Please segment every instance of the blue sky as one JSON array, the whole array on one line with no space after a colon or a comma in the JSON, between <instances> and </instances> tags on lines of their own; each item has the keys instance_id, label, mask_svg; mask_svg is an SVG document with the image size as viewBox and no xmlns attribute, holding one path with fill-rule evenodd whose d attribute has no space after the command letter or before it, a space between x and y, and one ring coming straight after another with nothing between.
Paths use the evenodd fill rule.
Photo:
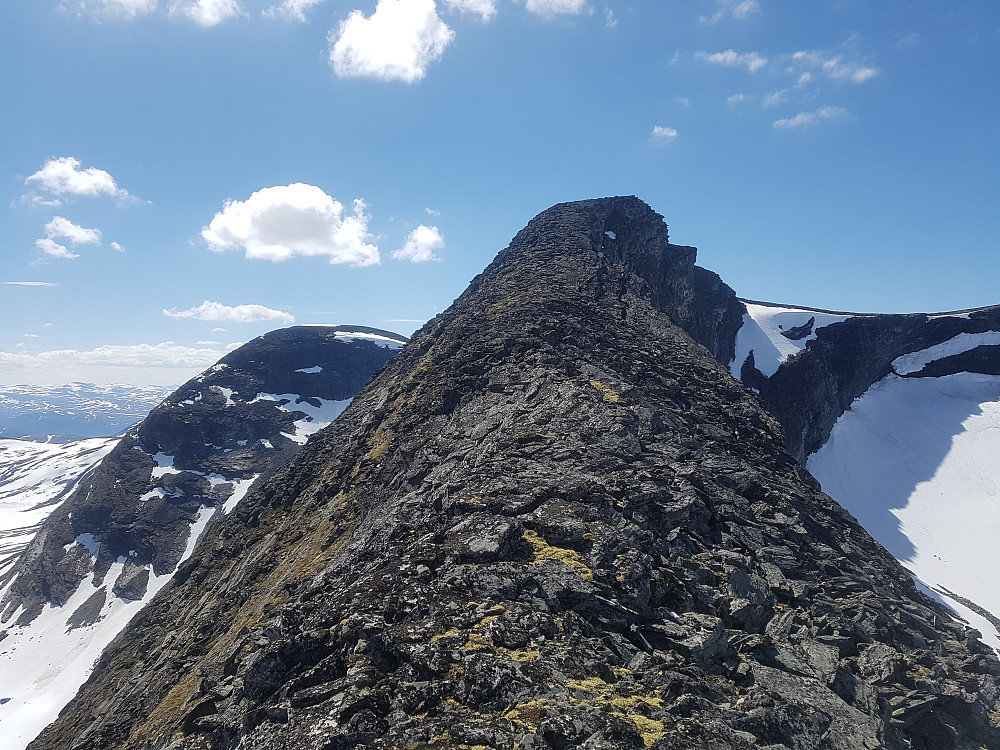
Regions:
<instances>
[{"instance_id":1,"label":"blue sky","mask_svg":"<svg viewBox=\"0 0 1000 750\"><path fill-rule=\"evenodd\" d=\"M531 217L556 202L607 195L636 194L665 216L674 242L698 246L700 262L748 298L854 311L937 311L1000 303L1000 5L996 1L708 0L641 2L598 0L34 0L0 5L0 327L0 383L64 382L180 383L236 344L288 323L359 323L409 333L452 301Z\"/></svg>"}]
</instances>

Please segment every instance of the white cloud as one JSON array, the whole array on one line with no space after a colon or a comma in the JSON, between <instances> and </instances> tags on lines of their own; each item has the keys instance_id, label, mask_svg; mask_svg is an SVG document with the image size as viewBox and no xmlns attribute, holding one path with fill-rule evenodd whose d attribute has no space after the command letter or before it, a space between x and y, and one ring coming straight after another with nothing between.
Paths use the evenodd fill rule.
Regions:
<instances>
[{"instance_id":1,"label":"white cloud","mask_svg":"<svg viewBox=\"0 0 1000 750\"><path fill-rule=\"evenodd\" d=\"M824 120L840 118L844 117L848 115L848 111L842 107L832 106L824 106L812 111L801 112L790 118L781 119L773 121L773 126L778 129L792 129L816 124Z\"/></svg>"},{"instance_id":2,"label":"white cloud","mask_svg":"<svg viewBox=\"0 0 1000 750\"><path fill-rule=\"evenodd\" d=\"M700 59L713 64L729 67L743 67L753 74L767 64L767 59L756 52L738 53L731 48L723 52L715 53L699 52L695 55Z\"/></svg>"},{"instance_id":3,"label":"white cloud","mask_svg":"<svg viewBox=\"0 0 1000 750\"><path fill-rule=\"evenodd\" d=\"M210 330L210 332L227 332L226 328L219 327L215 327Z\"/></svg>"},{"instance_id":4,"label":"white cloud","mask_svg":"<svg viewBox=\"0 0 1000 750\"><path fill-rule=\"evenodd\" d=\"M139 15L146 14L153 12L157 9L157 0L102 0L102 8L108 14L124 16L130 18L134 18Z\"/></svg>"},{"instance_id":5,"label":"white cloud","mask_svg":"<svg viewBox=\"0 0 1000 750\"><path fill-rule=\"evenodd\" d=\"M47 237L36 240L36 247L48 256L67 259L75 259L79 257L79 254L72 252L65 246L57 242Z\"/></svg>"},{"instance_id":6,"label":"white cloud","mask_svg":"<svg viewBox=\"0 0 1000 750\"><path fill-rule=\"evenodd\" d=\"M678 134L677 130L671 127L661 126L658 125L653 127L652 134L653 141L660 144L672 141L677 138Z\"/></svg>"},{"instance_id":7,"label":"white cloud","mask_svg":"<svg viewBox=\"0 0 1000 750\"><path fill-rule=\"evenodd\" d=\"M612 9L609 6L606 10L606 20L605 24L607 28L612 28L616 27L618 22L616 18Z\"/></svg>"},{"instance_id":8,"label":"white cloud","mask_svg":"<svg viewBox=\"0 0 1000 750\"><path fill-rule=\"evenodd\" d=\"M212 340L200 340L196 342L196 345L201 346L217 345L221 345L221 342L216 341Z\"/></svg>"},{"instance_id":9,"label":"white cloud","mask_svg":"<svg viewBox=\"0 0 1000 750\"><path fill-rule=\"evenodd\" d=\"M454 33L438 16L434 0L378 0L375 11L369 19L359 10L354 10L340 25L338 38L334 42L334 31L329 34L330 48L329 61L338 77L367 77L385 80L399 80L411 83L423 78L428 65L442 56L444 50L454 37Z\"/></svg>"},{"instance_id":10,"label":"white cloud","mask_svg":"<svg viewBox=\"0 0 1000 750\"><path fill-rule=\"evenodd\" d=\"M344 206L318 187L301 183L265 188L253 193L246 201L227 201L224 208L201 233L211 250L219 252L243 247L247 258L283 261L296 256L327 256L330 263L347 263L358 267L380 263L379 249L369 242L368 223L364 202L359 199L354 200L352 214L343 216Z\"/></svg>"},{"instance_id":11,"label":"white cloud","mask_svg":"<svg viewBox=\"0 0 1000 750\"><path fill-rule=\"evenodd\" d=\"M718 9L712 16L699 16L698 20L703 23L714 24L720 22L723 18L730 17L739 20L744 20L750 15L760 11L759 0L717 0Z\"/></svg>"},{"instance_id":12,"label":"white cloud","mask_svg":"<svg viewBox=\"0 0 1000 750\"><path fill-rule=\"evenodd\" d=\"M72 349L53 350L30 354L22 352L0 352L0 372L9 377L15 376L22 382L58 384L78 380L94 382L118 382L174 384L190 377L199 371L215 363L225 352L215 348L202 348L182 346L170 341L157 344L107 345L84 351Z\"/></svg>"},{"instance_id":13,"label":"white cloud","mask_svg":"<svg viewBox=\"0 0 1000 750\"><path fill-rule=\"evenodd\" d=\"M742 93L738 93L728 97L726 101L728 105L734 106L747 100L750 98L746 94Z\"/></svg>"},{"instance_id":14,"label":"white cloud","mask_svg":"<svg viewBox=\"0 0 1000 750\"><path fill-rule=\"evenodd\" d=\"M526 0L525 5L527 10L536 14L544 16L550 16L562 14L579 14L585 11L587 8L586 0Z\"/></svg>"},{"instance_id":15,"label":"white cloud","mask_svg":"<svg viewBox=\"0 0 1000 750\"><path fill-rule=\"evenodd\" d=\"M115 250L119 252L124 252L124 248L116 241L112 241L110 244L110 247Z\"/></svg>"},{"instance_id":16,"label":"white cloud","mask_svg":"<svg viewBox=\"0 0 1000 750\"><path fill-rule=\"evenodd\" d=\"M56 216L45 225L46 237L36 240L36 247L48 256L66 259L74 259L80 256L73 252L63 244L57 242L55 238L60 238L73 245L84 244L101 244L101 230L86 228L75 224L64 217Z\"/></svg>"},{"instance_id":17,"label":"white cloud","mask_svg":"<svg viewBox=\"0 0 1000 750\"><path fill-rule=\"evenodd\" d=\"M39 338L39 334L30 333L26 333L22 335L25 338Z\"/></svg>"},{"instance_id":18,"label":"white cloud","mask_svg":"<svg viewBox=\"0 0 1000 750\"><path fill-rule=\"evenodd\" d=\"M404 246L392 254L393 259L408 260L414 263L443 260L432 251L445 247L445 242L438 228L433 226L420 225L410 232Z\"/></svg>"},{"instance_id":19,"label":"white cloud","mask_svg":"<svg viewBox=\"0 0 1000 750\"><path fill-rule=\"evenodd\" d=\"M122 199L132 198L127 191L118 187L114 179L107 171L92 167L80 169L81 162L73 157L61 157L48 160L42 168L27 178L24 184L37 183L46 191L53 194L68 194L84 196L108 195Z\"/></svg>"},{"instance_id":20,"label":"white cloud","mask_svg":"<svg viewBox=\"0 0 1000 750\"><path fill-rule=\"evenodd\" d=\"M832 80L846 80L860 84L878 75L878 68L866 66L851 61L847 61L841 56L828 57L819 52L811 51L800 51L793 54L792 58L797 63L815 68Z\"/></svg>"},{"instance_id":21,"label":"white cloud","mask_svg":"<svg viewBox=\"0 0 1000 750\"><path fill-rule=\"evenodd\" d=\"M246 322L262 322L275 320L288 324L293 323L295 319L291 314L256 304L244 304L233 306L227 306L217 302L205 300L202 305L181 311L174 309L163 309L163 315L170 318L179 319L193 319L205 321Z\"/></svg>"},{"instance_id":22,"label":"white cloud","mask_svg":"<svg viewBox=\"0 0 1000 750\"><path fill-rule=\"evenodd\" d=\"M440 210L434 209L427 207L429 208L425 208L425 212L429 215L434 216L440 216L441 214Z\"/></svg>"},{"instance_id":23,"label":"white cloud","mask_svg":"<svg viewBox=\"0 0 1000 750\"><path fill-rule=\"evenodd\" d=\"M52 287L59 286L59 283L36 281L4 281L4 285L10 285L32 287ZM47 323L44 325L52 325L51 323Z\"/></svg>"},{"instance_id":24,"label":"white cloud","mask_svg":"<svg viewBox=\"0 0 1000 750\"><path fill-rule=\"evenodd\" d=\"M101 230L82 227L61 216L56 216L45 225L45 230L47 237L52 238L60 237L68 241L72 244L101 244Z\"/></svg>"},{"instance_id":25,"label":"white cloud","mask_svg":"<svg viewBox=\"0 0 1000 750\"><path fill-rule=\"evenodd\" d=\"M445 0L450 10L479 14L483 21L488 21L497 13L496 0Z\"/></svg>"},{"instance_id":26,"label":"white cloud","mask_svg":"<svg viewBox=\"0 0 1000 750\"><path fill-rule=\"evenodd\" d=\"M323 0L284 0L280 5L270 7L262 11L263 16L271 18L285 18L302 22L308 21L305 12Z\"/></svg>"},{"instance_id":27,"label":"white cloud","mask_svg":"<svg viewBox=\"0 0 1000 750\"><path fill-rule=\"evenodd\" d=\"M170 10L171 14L180 13L202 26L211 27L219 24L231 18L243 15L243 10L236 0L187 0L183 2L176 2L171 5Z\"/></svg>"}]
</instances>

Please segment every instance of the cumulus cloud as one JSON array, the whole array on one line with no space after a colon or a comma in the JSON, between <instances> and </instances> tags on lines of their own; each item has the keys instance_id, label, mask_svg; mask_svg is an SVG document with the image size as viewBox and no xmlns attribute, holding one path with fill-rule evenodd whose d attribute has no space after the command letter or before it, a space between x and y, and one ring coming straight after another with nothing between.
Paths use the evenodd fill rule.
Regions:
<instances>
[{"instance_id":1,"label":"cumulus cloud","mask_svg":"<svg viewBox=\"0 0 1000 750\"><path fill-rule=\"evenodd\" d=\"M844 60L843 56L827 56L822 53L813 51L800 51L793 54L792 60L799 65L816 69L829 78L835 80L845 80L859 84L871 79L879 73L878 68L862 65L856 62Z\"/></svg>"},{"instance_id":2,"label":"cumulus cloud","mask_svg":"<svg viewBox=\"0 0 1000 750\"><path fill-rule=\"evenodd\" d=\"M254 193L245 201L227 201L224 207L201 232L210 249L219 252L243 247L247 258L265 259L277 262L297 256L327 256L330 263L346 263L356 266L374 265L380 262L379 249L371 243L367 227L369 219L362 200L356 199L353 204L353 212L345 217L343 205L318 187L301 183L265 188Z\"/></svg>"},{"instance_id":3,"label":"cumulus cloud","mask_svg":"<svg viewBox=\"0 0 1000 750\"><path fill-rule=\"evenodd\" d=\"M370 18L366 18L361 10L355 10L341 23L337 35L331 30L329 61L338 77L378 78L384 80L399 80L410 83L423 79L429 64L441 57L445 49L454 37L454 32L439 18L434 0L378 0L375 11Z\"/></svg>"},{"instance_id":4,"label":"cumulus cloud","mask_svg":"<svg viewBox=\"0 0 1000 750\"><path fill-rule=\"evenodd\" d=\"M113 177L107 171L93 167L81 168L81 162L73 157L59 157L47 161L40 170L29 176L24 183L30 185L35 184L52 194L67 194L83 196L109 195L121 199L132 199L128 192L118 187Z\"/></svg>"},{"instance_id":5,"label":"cumulus cloud","mask_svg":"<svg viewBox=\"0 0 1000 750\"><path fill-rule=\"evenodd\" d=\"M725 18L733 18L738 20L742 20L755 13L759 12L760 8L758 0L717 0L718 10L710 16L699 16L698 20L703 23L711 24L715 24Z\"/></svg>"},{"instance_id":6,"label":"cumulus cloud","mask_svg":"<svg viewBox=\"0 0 1000 750\"><path fill-rule=\"evenodd\" d=\"M105 13L133 18L139 15L151 13L157 9L157 0L101 0L102 4L102 9Z\"/></svg>"},{"instance_id":7,"label":"cumulus cloud","mask_svg":"<svg viewBox=\"0 0 1000 750\"><path fill-rule=\"evenodd\" d=\"M48 256L66 259L74 259L80 256L63 245L55 239L61 239L72 245L87 244L101 244L101 230L82 227L61 216L56 216L45 225L46 237L36 240L36 247Z\"/></svg>"},{"instance_id":8,"label":"cumulus cloud","mask_svg":"<svg viewBox=\"0 0 1000 750\"><path fill-rule=\"evenodd\" d=\"M480 15L483 21L488 21L497 13L496 0L445 0L450 10L455 11L466 12Z\"/></svg>"},{"instance_id":9,"label":"cumulus cloud","mask_svg":"<svg viewBox=\"0 0 1000 750\"><path fill-rule=\"evenodd\" d=\"M419 225L416 229L410 232L403 247L393 252L392 257L396 259L407 260L416 263L443 260L432 252L445 246L444 240L438 228L434 226Z\"/></svg>"},{"instance_id":10,"label":"cumulus cloud","mask_svg":"<svg viewBox=\"0 0 1000 750\"><path fill-rule=\"evenodd\" d=\"M842 118L848 115L848 111L842 107L832 106L824 106L812 111L806 111L798 113L794 117L775 120L772 125L778 129L791 129L813 125L825 120Z\"/></svg>"},{"instance_id":11,"label":"cumulus cloud","mask_svg":"<svg viewBox=\"0 0 1000 750\"><path fill-rule=\"evenodd\" d=\"M760 55L756 52L738 53L731 48L723 52L715 53L699 52L695 55L700 59L708 63L730 67L742 67L753 73L757 72L767 64L767 58Z\"/></svg>"},{"instance_id":12,"label":"cumulus cloud","mask_svg":"<svg viewBox=\"0 0 1000 750\"><path fill-rule=\"evenodd\" d=\"M236 0L188 0L173 3L170 8L171 14L179 13L202 26L209 27L215 26L231 18L243 15L243 10Z\"/></svg>"},{"instance_id":13,"label":"cumulus cloud","mask_svg":"<svg viewBox=\"0 0 1000 750\"><path fill-rule=\"evenodd\" d=\"M728 97L726 101L730 106L734 106L743 102L749 99L747 95L743 93L738 93Z\"/></svg>"},{"instance_id":14,"label":"cumulus cloud","mask_svg":"<svg viewBox=\"0 0 1000 750\"><path fill-rule=\"evenodd\" d=\"M526 0L525 7L529 12L544 16L551 16L563 14L579 14L585 11L587 8L586 0Z\"/></svg>"},{"instance_id":15,"label":"cumulus cloud","mask_svg":"<svg viewBox=\"0 0 1000 750\"><path fill-rule=\"evenodd\" d=\"M58 283L38 281L4 281L4 285L10 285L32 287L52 287L59 286ZM44 325L52 325L51 323L47 323Z\"/></svg>"},{"instance_id":16,"label":"cumulus cloud","mask_svg":"<svg viewBox=\"0 0 1000 750\"><path fill-rule=\"evenodd\" d=\"M51 238L59 237L67 240L72 244L101 244L101 234L100 230L80 226L61 216L56 216L45 225L46 235Z\"/></svg>"},{"instance_id":17,"label":"cumulus cloud","mask_svg":"<svg viewBox=\"0 0 1000 750\"><path fill-rule=\"evenodd\" d=\"M307 22L306 12L323 0L285 0L279 5L270 7L262 11L262 15L271 18L285 18L302 22Z\"/></svg>"},{"instance_id":18,"label":"cumulus cloud","mask_svg":"<svg viewBox=\"0 0 1000 750\"><path fill-rule=\"evenodd\" d=\"M113 241L110 243L110 247L115 250L119 252L124 252L124 248L117 241Z\"/></svg>"},{"instance_id":19,"label":"cumulus cloud","mask_svg":"<svg viewBox=\"0 0 1000 750\"><path fill-rule=\"evenodd\" d=\"M253 322L278 321L288 324L293 323L295 319L291 314L256 304L244 304L233 306L227 306L217 302L205 300L202 305L185 310L163 309L163 315L170 318L179 319L192 319L217 322Z\"/></svg>"},{"instance_id":20,"label":"cumulus cloud","mask_svg":"<svg viewBox=\"0 0 1000 750\"><path fill-rule=\"evenodd\" d=\"M672 141L677 138L678 134L677 130L671 127L656 125L652 131L652 138L655 143L662 144Z\"/></svg>"},{"instance_id":21,"label":"cumulus cloud","mask_svg":"<svg viewBox=\"0 0 1000 750\"><path fill-rule=\"evenodd\" d=\"M80 257L78 253L74 253L65 246L47 237L36 240L35 244L37 248L47 255L53 257L67 259L75 259Z\"/></svg>"}]
</instances>

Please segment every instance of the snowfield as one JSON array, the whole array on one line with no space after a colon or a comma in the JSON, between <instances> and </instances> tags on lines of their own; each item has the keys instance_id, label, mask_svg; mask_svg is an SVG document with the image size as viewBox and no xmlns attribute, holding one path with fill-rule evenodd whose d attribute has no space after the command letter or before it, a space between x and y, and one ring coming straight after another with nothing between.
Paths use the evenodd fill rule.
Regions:
<instances>
[{"instance_id":1,"label":"snowfield","mask_svg":"<svg viewBox=\"0 0 1000 750\"><path fill-rule=\"evenodd\" d=\"M1000 618L1000 476L1000 376L959 373L936 378L904 378L891 374L870 388L837 422L827 443L807 460L807 468L819 480L824 491L840 503L926 586L982 633L984 642L1000 650L1000 633L990 621L945 592L969 600Z\"/></svg>"},{"instance_id":2,"label":"snowfield","mask_svg":"<svg viewBox=\"0 0 1000 750\"><path fill-rule=\"evenodd\" d=\"M61 444L51 444L17 440L0 439L0 576L6 573L22 550L27 546L39 526L58 505L72 492L81 476L98 463L118 442L118 438L93 438Z\"/></svg>"},{"instance_id":3,"label":"snowfield","mask_svg":"<svg viewBox=\"0 0 1000 750\"><path fill-rule=\"evenodd\" d=\"M747 312L743 318L743 324L736 336L736 352L729 369L735 378L740 379L740 372L748 356L753 352L755 366L765 377L772 377L784 361L803 350L808 342L816 338L816 331L820 328L846 320L850 316L818 312L804 309L746 303ZM790 339L781 333L806 324L812 318L816 319L809 335L795 340Z\"/></svg>"}]
</instances>

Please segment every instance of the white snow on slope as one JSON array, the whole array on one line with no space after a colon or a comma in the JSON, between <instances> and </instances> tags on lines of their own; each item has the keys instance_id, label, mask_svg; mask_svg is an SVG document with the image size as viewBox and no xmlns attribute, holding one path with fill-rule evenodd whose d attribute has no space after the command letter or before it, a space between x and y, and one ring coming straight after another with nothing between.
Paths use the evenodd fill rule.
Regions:
<instances>
[{"instance_id":1,"label":"white snow on slope","mask_svg":"<svg viewBox=\"0 0 1000 750\"><path fill-rule=\"evenodd\" d=\"M118 443L118 438L93 438L62 444L48 444L17 440L0 440L0 575L6 572L33 537L38 527L57 506L74 488L82 475L101 460Z\"/></svg>"},{"instance_id":2,"label":"white snow on slope","mask_svg":"<svg viewBox=\"0 0 1000 750\"><path fill-rule=\"evenodd\" d=\"M316 398L310 400L319 401L321 406L317 408L307 401L297 402L300 397L298 394L280 394L258 393L255 399L251 403L266 400L278 402L287 401L279 407L288 412L302 412L306 414L305 418L294 421L296 429L295 433L283 433L281 434L299 444L304 444L310 436L333 422L346 408L350 403L352 399L336 401Z\"/></svg>"},{"instance_id":3,"label":"white snow on slope","mask_svg":"<svg viewBox=\"0 0 1000 750\"><path fill-rule=\"evenodd\" d=\"M298 373L311 374L317 374L323 371L323 367L317 365L312 367L306 368L301 368L294 371Z\"/></svg>"},{"instance_id":4,"label":"white snow on slope","mask_svg":"<svg viewBox=\"0 0 1000 750\"><path fill-rule=\"evenodd\" d=\"M49 605L26 628L14 625L22 610L16 612L4 627L9 635L0 642L0 699L10 699L0 706L0 745L6 750L21 750L51 722L89 676L95 662L102 652L141 609L172 577L174 571L160 576L151 575L145 596L140 600L127 600L113 594L110 589L124 568L125 558L119 558L106 575L102 585L107 594L98 620L90 625L71 628L67 621L98 589L94 584L94 573L89 573L63 607ZM189 557L216 509L203 507L191 529L181 563Z\"/></svg>"},{"instance_id":5,"label":"white snow on slope","mask_svg":"<svg viewBox=\"0 0 1000 750\"><path fill-rule=\"evenodd\" d=\"M959 373L936 378L903 378L892 374L875 384L839 418L826 444L808 459L807 468L821 483L824 491L840 503L922 582L933 589L945 588L1000 617L1000 545L996 544L1000 536L1000 376ZM986 619L944 595L940 597L982 633L985 642L1000 650L1000 634Z\"/></svg>"},{"instance_id":6,"label":"white snow on slope","mask_svg":"<svg viewBox=\"0 0 1000 750\"><path fill-rule=\"evenodd\" d=\"M808 342L816 338L816 329L846 320L849 316L800 309L745 303L747 311L736 337L736 354L729 368L735 378L740 379L740 370L752 350L756 368L767 377L771 377L784 361L803 350ZM806 324L813 316L815 320L812 332L807 336L793 342L780 332Z\"/></svg>"},{"instance_id":7,"label":"white snow on slope","mask_svg":"<svg viewBox=\"0 0 1000 750\"><path fill-rule=\"evenodd\" d=\"M984 345L1000 345L1000 332L989 331L981 333L961 333L946 341L923 350L903 355L894 360L892 364L894 370L897 374L904 375L918 372L931 362L947 357L963 353Z\"/></svg>"}]
</instances>

